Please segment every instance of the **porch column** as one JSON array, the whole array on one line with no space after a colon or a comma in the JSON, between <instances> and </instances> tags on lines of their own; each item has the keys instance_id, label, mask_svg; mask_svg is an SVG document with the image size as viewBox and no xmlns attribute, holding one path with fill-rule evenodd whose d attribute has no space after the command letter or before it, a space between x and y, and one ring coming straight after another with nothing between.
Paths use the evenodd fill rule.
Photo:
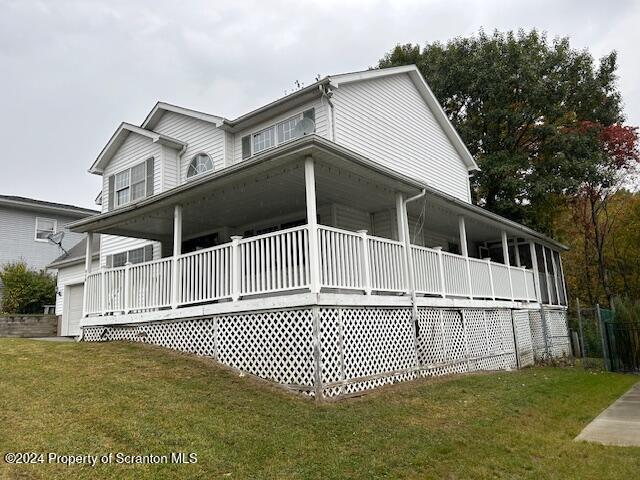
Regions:
<instances>
[{"instance_id":1,"label":"porch column","mask_svg":"<svg viewBox=\"0 0 640 480\"><path fill-rule=\"evenodd\" d=\"M520 254L519 251L518 238L514 238L514 249L516 265L518 267L522 267Z\"/></svg>"},{"instance_id":2,"label":"porch column","mask_svg":"<svg viewBox=\"0 0 640 480\"><path fill-rule=\"evenodd\" d=\"M413 296L415 295L413 264L412 260L410 238L407 212L403 194L400 192L396 192L396 211L398 234L398 240L403 243L405 252L403 259L403 264L405 275L405 286L409 294Z\"/></svg>"},{"instance_id":3,"label":"porch column","mask_svg":"<svg viewBox=\"0 0 640 480\"><path fill-rule=\"evenodd\" d=\"M512 302L514 300L512 276L511 272L509 255L508 240L506 231L502 230L501 235L503 255L503 260L504 264L508 267L508 273L511 298Z\"/></svg>"},{"instance_id":4,"label":"porch column","mask_svg":"<svg viewBox=\"0 0 640 480\"><path fill-rule=\"evenodd\" d=\"M503 254L503 263L508 266L510 266L509 254L508 243L507 234L505 230L501 231L502 248Z\"/></svg>"},{"instance_id":5,"label":"porch column","mask_svg":"<svg viewBox=\"0 0 640 480\"><path fill-rule=\"evenodd\" d=\"M544 266L545 278L545 282L547 290L548 296L548 300L549 304L553 304L552 301L551 289L549 280L548 275L549 275L548 270L547 264L546 249L544 245L542 245L543 260Z\"/></svg>"},{"instance_id":6,"label":"porch column","mask_svg":"<svg viewBox=\"0 0 640 480\"><path fill-rule=\"evenodd\" d=\"M461 249L461 253L464 257L468 257L468 248L466 231L466 227L465 220L464 216L460 215L458 218L459 232L460 243Z\"/></svg>"},{"instance_id":7,"label":"porch column","mask_svg":"<svg viewBox=\"0 0 640 480\"><path fill-rule=\"evenodd\" d=\"M310 156L306 156L304 164L306 201L307 221L309 232L309 247L310 277L310 291L313 293L320 293L319 259L318 236L316 197L315 176L314 159Z\"/></svg>"},{"instance_id":8,"label":"porch column","mask_svg":"<svg viewBox=\"0 0 640 480\"><path fill-rule=\"evenodd\" d=\"M93 254L92 250L93 236L93 232L88 232L86 238L86 245L85 268L85 273L87 274L91 273L92 267L92 258Z\"/></svg>"},{"instance_id":9,"label":"porch column","mask_svg":"<svg viewBox=\"0 0 640 480\"><path fill-rule=\"evenodd\" d=\"M459 233L461 252L462 256L465 257L466 268L467 276L467 285L469 292L469 298L473 298L473 286L471 276L471 271L469 258L468 251L468 244L467 239L465 217L461 215L458 217Z\"/></svg>"},{"instance_id":10,"label":"porch column","mask_svg":"<svg viewBox=\"0 0 640 480\"><path fill-rule=\"evenodd\" d=\"M530 247L530 251L532 262L532 268L534 272L534 280L536 291L536 297L539 303L542 303L541 286L539 275L539 270L538 266L537 255L535 247L535 243L529 242Z\"/></svg>"},{"instance_id":11,"label":"porch column","mask_svg":"<svg viewBox=\"0 0 640 480\"><path fill-rule=\"evenodd\" d=\"M93 238L93 232L87 232L86 239L85 262L85 282L83 290L83 307L82 318L87 317L87 304L86 306L87 298L87 276L91 273L92 269L92 258L93 254L92 250Z\"/></svg>"},{"instance_id":12,"label":"porch column","mask_svg":"<svg viewBox=\"0 0 640 480\"><path fill-rule=\"evenodd\" d=\"M172 308L177 309L180 297L179 293L180 275L178 258L181 254L182 240L182 205L178 204L174 206L173 248L173 257L172 280Z\"/></svg>"}]
</instances>

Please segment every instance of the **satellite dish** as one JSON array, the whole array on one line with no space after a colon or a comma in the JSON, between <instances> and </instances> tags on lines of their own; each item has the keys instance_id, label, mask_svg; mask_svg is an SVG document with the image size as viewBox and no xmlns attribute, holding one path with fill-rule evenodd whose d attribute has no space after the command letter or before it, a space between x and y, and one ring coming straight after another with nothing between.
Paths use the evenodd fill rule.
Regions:
<instances>
[{"instance_id":1,"label":"satellite dish","mask_svg":"<svg viewBox=\"0 0 640 480\"><path fill-rule=\"evenodd\" d=\"M62 246L62 241L64 237L65 233L64 231L62 231L55 233L51 233L47 236L47 240L51 243L57 246L66 254L68 254L68 253Z\"/></svg>"},{"instance_id":2,"label":"satellite dish","mask_svg":"<svg viewBox=\"0 0 640 480\"><path fill-rule=\"evenodd\" d=\"M307 135L315 133L315 123L312 119L308 118L304 118L298 122L295 127L294 131L296 138Z\"/></svg>"}]
</instances>

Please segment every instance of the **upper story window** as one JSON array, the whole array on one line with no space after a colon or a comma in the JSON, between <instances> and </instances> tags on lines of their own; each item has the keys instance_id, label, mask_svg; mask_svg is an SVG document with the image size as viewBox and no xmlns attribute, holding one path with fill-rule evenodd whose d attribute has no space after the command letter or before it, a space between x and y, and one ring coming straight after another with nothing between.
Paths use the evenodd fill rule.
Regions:
<instances>
[{"instance_id":1,"label":"upper story window","mask_svg":"<svg viewBox=\"0 0 640 480\"><path fill-rule=\"evenodd\" d=\"M187 178L189 178L213 170L214 166L212 161L209 155L205 153L200 153L195 155L189 165L187 173Z\"/></svg>"},{"instance_id":2,"label":"upper story window","mask_svg":"<svg viewBox=\"0 0 640 480\"><path fill-rule=\"evenodd\" d=\"M153 157L132 167L117 173L109 177L109 210L120 207L153 194L154 157Z\"/></svg>"},{"instance_id":3,"label":"upper story window","mask_svg":"<svg viewBox=\"0 0 640 480\"><path fill-rule=\"evenodd\" d=\"M44 218L40 217L36 217L35 236L35 240L38 241L47 242L49 235L56 233L57 225L57 221L54 219Z\"/></svg>"},{"instance_id":4,"label":"upper story window","mask_svg":"<svg viewBox=\"0 0 640 480\"><path fill-rule=\"evenodd\" d=\"M257 132L242 138L242 159L245 159L264 150L281 144L296 138L296 125L304 118L308 118L315 121L315 110L312 108L288 118L285 120L277 123Z\"/></svg>"}]
</instances>

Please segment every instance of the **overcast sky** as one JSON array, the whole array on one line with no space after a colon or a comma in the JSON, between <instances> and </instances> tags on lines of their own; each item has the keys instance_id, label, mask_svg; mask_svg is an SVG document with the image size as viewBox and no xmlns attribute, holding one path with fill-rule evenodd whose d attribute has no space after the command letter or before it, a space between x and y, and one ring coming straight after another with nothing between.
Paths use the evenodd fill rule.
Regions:
<instances>
[{"instance_id":1,"label":"overcast sky","mask_svg":"<svg viewBox=\"0 0 640 480\"><path fill-rule=\"evenodd\" d=\"M357 2L325 0L315 3L301 1L232 1L175 0L135 1L0 0L0 141L1 147L0 194L19 195L90 207L100 187L99 178L86 172L121 120L139 124L158 99L231 118L270 101L291 90L296 79L310 84L315 76L364 69L372 65L397 43L421 43L473 34L483 27L486 31L537 27L552 36L569 36L575 48L588 48L596 59L614 49L619 53L619 85L623 93L628 124L640 125L640 69L637 50L640 43L640 2L616 1L614 6L605 0L555 1L423 1Z\"/></svg>"}]
</instances>

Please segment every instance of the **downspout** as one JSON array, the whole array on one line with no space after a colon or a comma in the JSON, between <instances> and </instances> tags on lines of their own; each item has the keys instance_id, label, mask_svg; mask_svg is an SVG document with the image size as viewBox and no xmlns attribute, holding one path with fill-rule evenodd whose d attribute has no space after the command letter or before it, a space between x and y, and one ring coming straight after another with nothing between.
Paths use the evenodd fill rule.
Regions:
<instances>
[{"instance_id":1,"label":"downspout","mask_svg":"<svg viewBox=\"0 0 640 480\"><path fill-rule=\"evenodd\" d=\"M334 105L331 99L333 92L330 90L328 85L319 85L318 88L322 93L322 97L326 99L328 104L330 108L330 112L329 119L331 126L330 131L331 141L335 141L335 118Z\"/></svg>"},{"instance_id":2,"label":"downspout","mask_svg":"<svg viewBox=\"0 0 640 480\"><path fill-rule=\"evenodd\" d=\"M403 236L405 247L407 268L408 272L410 293L412 305L413 317L414 321L417 322L418 318L417 298L415 284L415 273L413 269L410 238L408 214L407 209L407 204L414 201L418 200L426 195L426 189L423 189L422 192L403 201L403 212L405 216L403 223Z\"/></svg>"}]
</instances>

